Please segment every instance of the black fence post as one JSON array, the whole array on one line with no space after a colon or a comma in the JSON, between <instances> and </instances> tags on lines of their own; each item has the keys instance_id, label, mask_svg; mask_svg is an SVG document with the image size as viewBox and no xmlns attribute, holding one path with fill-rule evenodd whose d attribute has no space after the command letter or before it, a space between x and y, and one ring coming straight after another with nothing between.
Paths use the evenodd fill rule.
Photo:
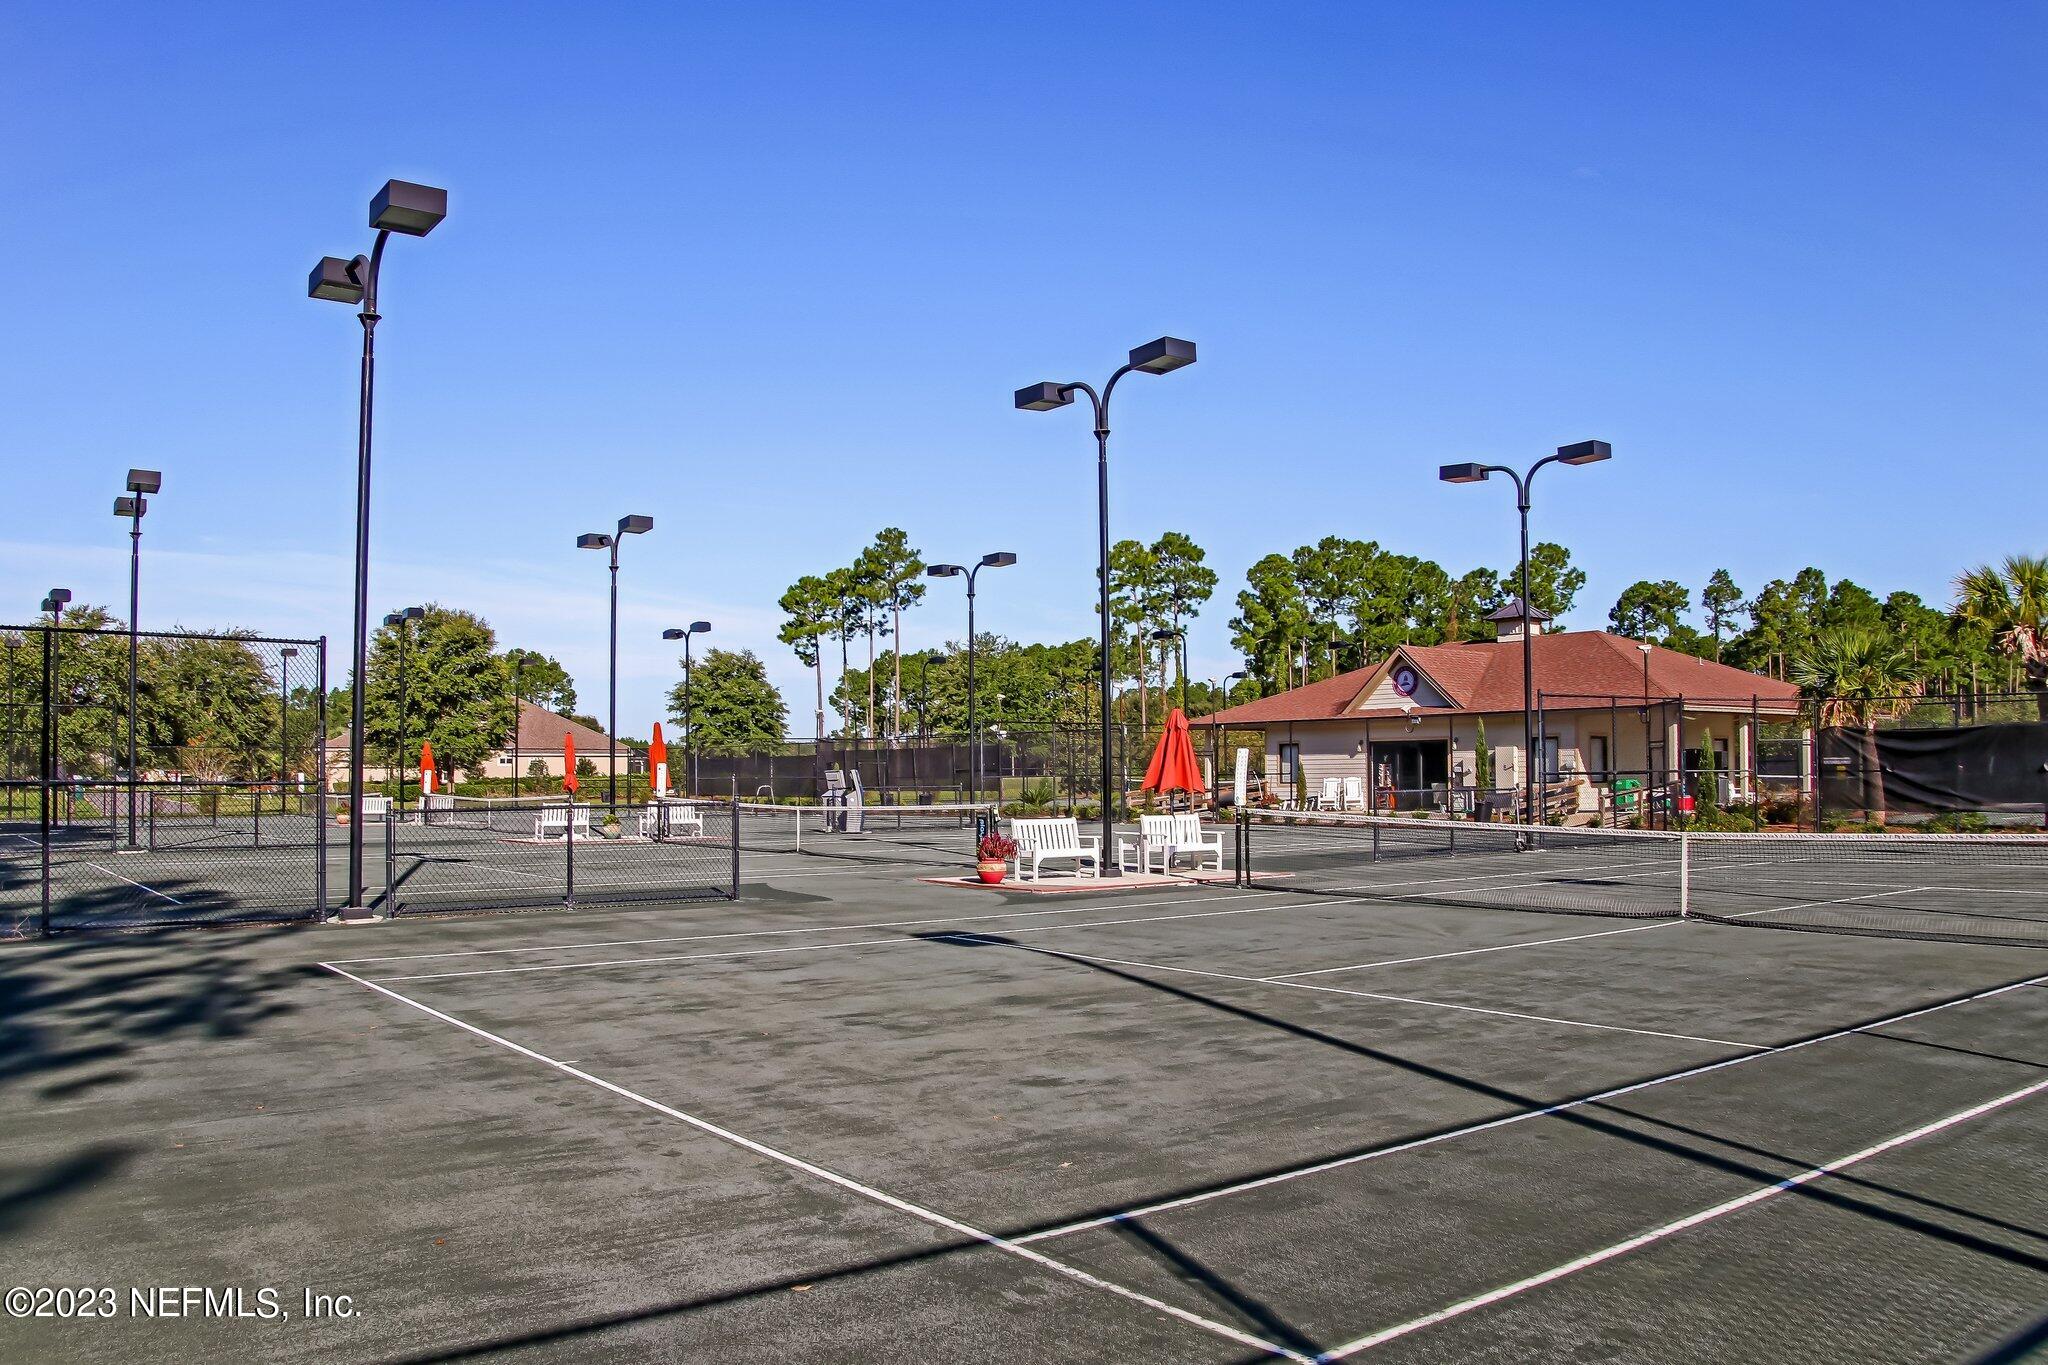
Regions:
<instances>
[{"instance_id":1,"label":"black fence post","mask_svg":"<svg viewBox=\"0 0 2048 1365\"><path fill-rule=\"evenodd\" d=\"M740 873L740 821L738 780L736 774L732 779L730 791L730 849L731 879L728 899L737 901L739 897Z\"/></svg>"},{"instance_id":2,"label":"black fence post","mask_svg":"<svg viewBox=\"0 0 2048 1365\"><path fill-rule=\"evenodd\" d=\"M53 726L52 713L55 689L53 674L53 632L46 628L42 633L42 705L41 710L38 803L40 815L40 901L39 934L47 937L50 932L51 906L51 859L50 854L53 763Z\"/></svg>"},{"instance_id":3,"label":"black fence post","mask_svg":"<svg viewBox=\"0 0 2048 1365\"><path fill-rule=\"evenodd\" d=\"M568 804L565 814L565 885L564 906L568 909L575 909L574 890L574 833L578 792L572 791L567 794Z\"/></svg>"},{"instance_id":4,"label":"black fence post","mask_svg":"<svg viewBox=\"0 0 2048 1365\"><path fill-rule=\"evenodd\" d=\"M327 695L326 636L321 636L317 645L318 731L315 754L317 764L316 795L315 920L324 922L327 912L327 818L329 802L329 770L327 758Z\"/></svg>"}]
</instances>

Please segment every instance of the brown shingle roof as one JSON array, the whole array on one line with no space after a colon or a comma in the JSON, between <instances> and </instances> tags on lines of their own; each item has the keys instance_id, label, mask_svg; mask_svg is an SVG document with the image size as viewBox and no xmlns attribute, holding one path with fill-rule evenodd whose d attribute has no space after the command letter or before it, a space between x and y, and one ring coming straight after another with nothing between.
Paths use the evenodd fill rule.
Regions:
<instances>
[{"instance_id":1,"label":"brown shingle roof","mask_svg":"<svg viewBox=\"0 0 2048 1365\"><path fill-rule=\"evenodd\" d=\"M1639 698L1644 690L1642 655L1637 641L1598 631L1541 634L1533 638L1537 685L1553 710L1607 704L1607 697ZM1398 651L1443 692L1455 712L1517 712L1522 706L1522 649L1518 640L1403 647ZM1753 696L1760 707L1783 711L1797 706L1798 690L1791 684L1653 645L1650 652L1649 691L1654 700L1741 701L1745 707ZM1197 723L1251 726L1282 722L1400 715L1398 708L1351 709L1386 667L1384 662L1199 718Z\"/></svg>"},{"instance_id":2,"label":"brown shingle roof","mask_svg":"<svg viewBox=\"0 0 2048 1365\"><path fill-rule=\"evenodd\" d=\"M587 754L608 748L609 740L602 730L570 719L523 700L519 705L519 747L522 752L538 755L549 753L561 754L564 733L572 735L580 754ZM348 749L350 740L346 731L327 740L329 752Z\"/></svg>"}]
</instances>

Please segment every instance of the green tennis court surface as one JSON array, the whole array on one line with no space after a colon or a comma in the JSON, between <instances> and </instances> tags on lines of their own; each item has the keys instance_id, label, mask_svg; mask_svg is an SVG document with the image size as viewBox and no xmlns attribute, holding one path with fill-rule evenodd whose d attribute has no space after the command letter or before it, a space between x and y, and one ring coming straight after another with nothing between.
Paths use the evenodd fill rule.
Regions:
<instances>
[{"instance_id":1,"label":"green tennis court surface","mask_svg":"<svg viewBox=\"0 0 2048 1365\"><path fill-rule=\"evenodd\" d=\"M565 914L59 938L0 948L8 1121L0 1133L0 1237L10 1284L117 1288L112 1320L0 1320L0 1357L12 1360L673 1360L744 1356L778 1360L1997 1361L2041 1349L2048 1260L2048 953L2030 948L1556 913L1538 908L1224 887L1043 901L922 886L914 866L750 851L739 898ZM137 1318L129 1291L166 1286L276 1290L288 1317ZM303 1318L304 1291L350 1298L350 1316Z\"/></svg>"}]
</instances>

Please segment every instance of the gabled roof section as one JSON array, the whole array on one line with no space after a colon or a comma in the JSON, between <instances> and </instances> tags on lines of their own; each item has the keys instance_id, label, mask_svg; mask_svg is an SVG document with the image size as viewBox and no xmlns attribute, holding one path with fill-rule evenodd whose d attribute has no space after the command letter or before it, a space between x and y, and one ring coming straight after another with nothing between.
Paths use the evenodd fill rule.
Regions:
<instances>
[{"instance_id":1,"label":"gabled roof section","mask_svg":"<svg viewBox=\"0 0 2048 1365\"><path fill-rule=\"evenodd\" d=\"M1405 659L1450 701L1454 711L1488 714L1519 711L1522 705L1522 639L1401 647L1376 667L1349 672L1196 719L1197 724L1253 726L1288 722L1368 718L1389 713L1388 707L1362 705L1373 686L1395 662ZM1608 696L1627 701L1644 693L1643 653L1639 642L1599 631L1549 633L1530 637L1538 686L1554 710L1605 704ZM1780 713L1797 709L1799 693L1792 684L1657 646L1649 647L1649 690L1652 701L1748 701Z\"/></svg>"}]
</instances>

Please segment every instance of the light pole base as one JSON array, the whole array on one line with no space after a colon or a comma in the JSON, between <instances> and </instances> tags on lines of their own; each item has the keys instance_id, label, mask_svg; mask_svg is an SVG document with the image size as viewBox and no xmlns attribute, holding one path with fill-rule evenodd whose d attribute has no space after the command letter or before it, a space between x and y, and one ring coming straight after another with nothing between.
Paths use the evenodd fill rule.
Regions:
<instances>
[{"instance_id":1,"label":"light pole base","mask_svg":"<svg viewBox=\"0 0 2048 1365\"><path fill-rule=\"evenodd\" d=\"M356 925L382 922L389 917L368 907L344 907L331 914L325 922L331 924Z\"/></svg>"}]
</instances>

